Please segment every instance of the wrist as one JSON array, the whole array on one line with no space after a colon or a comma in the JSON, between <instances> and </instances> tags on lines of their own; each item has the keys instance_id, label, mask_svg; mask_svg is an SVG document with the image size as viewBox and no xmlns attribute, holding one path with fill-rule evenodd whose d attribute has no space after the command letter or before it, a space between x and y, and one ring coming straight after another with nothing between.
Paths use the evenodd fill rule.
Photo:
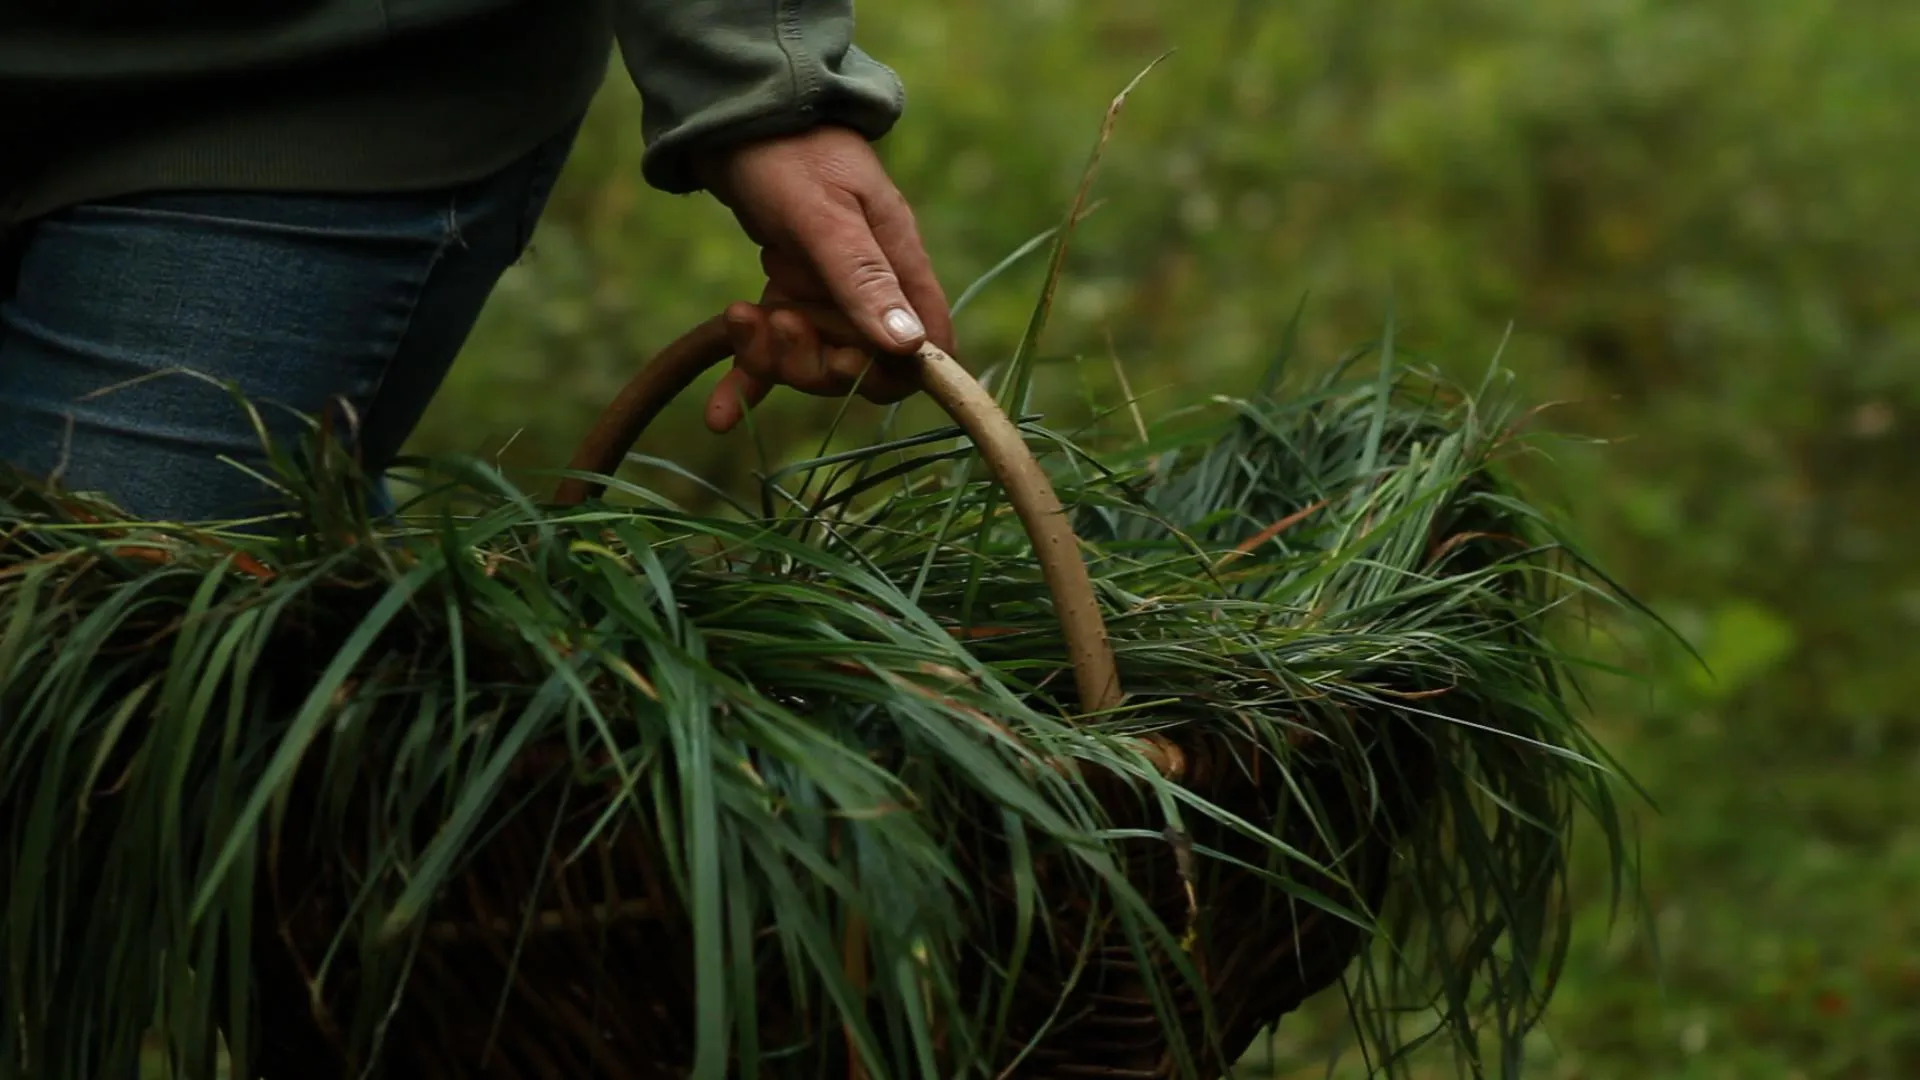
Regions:
<instances>
[{"instance_id":1,"label":"wrist","mask_svg":"<svg viewBox=\"0 0 1920 1080\"><path fill-rule=\"evenodd\" d=\"M867 146L871 143L863 133L846 125L832 122L822 122L798 130L716 143L699 149L687 158L688 173L698 184L700 188L724 199L734 165L741 155L781 144L789 145L825 138L852 138Z\"/></svg>"}]
</instances>

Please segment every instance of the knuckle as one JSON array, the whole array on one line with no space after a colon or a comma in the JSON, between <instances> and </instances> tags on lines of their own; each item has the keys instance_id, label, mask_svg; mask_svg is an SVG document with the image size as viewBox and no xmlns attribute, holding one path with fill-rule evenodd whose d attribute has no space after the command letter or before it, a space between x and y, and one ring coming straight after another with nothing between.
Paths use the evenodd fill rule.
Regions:
<instances>
[{"instance_id":1,"label":"knuckle","mask_svg":"<svg viewBox=\"0 0 1920 1080\"><path fill-rule=\"evenodd\" d=\"M748 347L737 351L734 360L735 367L752 378L765 380L775 374L780 366L776 358L768 353L765 349L757 347Z\"/></svg>"},{"instance_id":2,"label":"knuckle","mask_svg":"<svg viewBox=\"0 0 1920 1080\"><path fill-rule=\"evenodd\" d=\"M822 393L832 380L832 375L816 365L795 364L784 371L780 383L804 393L815 394Z\"/></svg>"},{"instance_id":3,"label":"knuckle","mask_svg":"<svg viewBox=\"0 0 1920 1080\"><path fill-rule=\"evenodd\" d=\"M888 261L877 252L858 254L850 260L847 270L849 285L864 293L892 293L898 290L897 277Z\"/></svg>"},{"instance_id":4,"label":"knuckle","mask_svg":"<svg viewBox=\"0 0 1920 1080\"><path fill-rule=\"evenodd\" d=\"M899 217L911 217L910 205L903 192L893 183L882 183L875 186L870 190L860 193L860 203L868 212L877 216Z\"/></svg>"},{"instance_id":5,"label":"knuckle","mask_svg":"<svg viewBox=\"0 0 1920 1080\"><path fill-rule=\"evenodd\" d=\"M866 373L870 360L869 354L860 348L836 347L827 352L826 366L838 378L851 382L860 378Z\"/></svg>"},{"instance_id":6,"label":"knuckle","mask_svg":"<svg viewBox=\"0 0 1920 1080\"><path fill-rule=\"evenodd\" d=\"M888 215L900 229L911 235L918 235L917 216L911 204L899 190L892 190L885 201Z\"/></svg>"}]
</instances>

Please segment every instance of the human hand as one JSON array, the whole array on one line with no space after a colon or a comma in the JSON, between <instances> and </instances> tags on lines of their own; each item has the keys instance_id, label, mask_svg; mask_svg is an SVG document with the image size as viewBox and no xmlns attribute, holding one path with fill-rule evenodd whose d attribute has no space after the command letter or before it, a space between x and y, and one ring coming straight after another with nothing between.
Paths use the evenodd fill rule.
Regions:
<instances>
[{"instance_id":1,"label":"human hand","mask_svg":"<svg viewBox=\"0 0 1920 1080\"><path fill-rule=\"evenodd\" d=\"M712 431L727 432L777 384L814 394L835 397L852 391L881 404L902 400L917 388L911 369L902 359L928 340L950 352L954 349L951 312L918 234L912 211L865 138L850 129L826 126L800 134L746 144L715 157L704 169L707 188L731 209L749 237L759 245L767 283L759 303L736 302L724 312L735 353L734 365L707 401L706 421ZM797 311L774 308L786 304L826 305L839 309L866 340L822 337L813 323Z\"/></svg>"}]
</instances>

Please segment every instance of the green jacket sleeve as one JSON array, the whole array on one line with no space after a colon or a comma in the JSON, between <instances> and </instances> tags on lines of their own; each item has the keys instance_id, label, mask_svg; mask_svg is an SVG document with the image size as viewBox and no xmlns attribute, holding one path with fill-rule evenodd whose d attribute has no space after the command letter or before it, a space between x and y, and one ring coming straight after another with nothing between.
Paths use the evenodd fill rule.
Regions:
<instances>
[{"instance_id":1,"label":"green jacket sleeve","mask_svg":"<svg viewBox=\"0 0 1920 1080\"><path fill-rule=\"evenodd\" d=\"M687 193L700 188L691 163L699 153L758 138L798 132L822 124L843 124L874 140L885 134L902 113L905 93L896 74L852 45L853 0L615 0L615 26L624 62L643 100L644 176L649 185L671 193Z\"/></svg>"}]
</instances>

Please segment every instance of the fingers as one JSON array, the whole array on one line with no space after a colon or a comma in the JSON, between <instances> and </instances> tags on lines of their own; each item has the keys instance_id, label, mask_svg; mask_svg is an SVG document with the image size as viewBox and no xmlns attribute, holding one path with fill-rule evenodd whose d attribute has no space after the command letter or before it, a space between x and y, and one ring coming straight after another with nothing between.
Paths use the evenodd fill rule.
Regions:
<instances>
[{"instance_id":1,"label":"fingers","mask_svg":"<svg viewBox=\"0 0 1920 1080\"><path fill-rule=\"evenodd\" d=\"M743 419L746 409L758 404L774 385L784 385L818 396L838 397L857 390L863 398L883 404L904 399L916 389L909 371L887 357L877 360L864 348L823 341L813 322L798 310L742 303L732 304L725 313L735 364L708 398L705 417L708 427L716 433L727 433Z\"/></svg>"},{"instance_id":2,"label":"fingers","mask_svg":"<svg viewBox=\"0 0 1920 1080\"><path fill-rule=\"evenodd\" d=\"M815 323L799 311L776 307L766 316L773 344L770 356L755 356L749 363L756 376L818 396L841 396L856 390L865 398L882 403L900 400L912 392L913 384L906 370L891 358L874 358L866 348L823 341Z\"/></svg>"},{"instance_id":3,"label":"fingers","mask_svg":"<svg viewBox=\"0 0 1920 1080\"><path fill-rule=\"evenodd\" d=\"M708 428L718 434L728 432L742 420L747 410L763 400L771 388L772 382L756 373L767 370L771 351L771 329L761 309L752 304L736 303L728 307L724 315L735 358L734 367L722 378L706 402L705 417Z\"/></svg>"},{"instance_id":4,"label":"fingers","mask_svg":"<svg viewBox=\"0 0 1920 1080\"><path fill-rule=\"evenodd\" d=\"M717 434L725 434L739 424L749 409L764 399L770 389L770 384L757 379L737 366L726 373L709 397L705 410L705 419L709 430Z\"/></svg>"},{"instance_id":5,"label":"fingers","mask_svg":"<svg viewBox=\"0 0 1920 1080\"><path fill-rule=\"evenodd\" d=\"M909 309L921 319L926 338L950 353L957 350L949 304L919 236L916 223L904 199L890 197L868 217L872 235L892 270ZM771 289L792 298L821 301L843 308L843 303L829 288L805 252L789 255L789 248L771 247L762 250L761 263ZM864 323L860 328L866 337L873 335Z\"/></svg>"},{"instance_id":6,"label":"fingers","mask_svg":"<svg viewBox=\"0 0 1920 1080\"><path fill-rule=\"evenodd\" d=\"M835 303L873 343L898 355L912 352L928 337L924 321L910 302L901 280L858 200L850 199L826 202L817 214L797 215L790 225L794 241Z\"/></svg>"},{"instance_id":7,"label":"fingers","mask_svg":"<svg viewBox=\"0 0 1920 1080\"><path fill-rule=\"evenodd\" d=\"M834 345L864 345L870 336L848 321L819 277L806 262L777 247L762 251L761 264L769 282L761 303L772 304L800 302L800 306L811 307L809 314L816 330L823 328L835 338ZM913 368L903 359L883 354L859 383L858 390L863 397L880 404L889 404L909 396L918 390ZM943 328L951 323L936 281L933 293L939 300ZM845 371L852 365L853 354L845 354L836 361L836 370ZM951 329L946 329L946 337L951 339Z\"/></svg>"}]
</instances>

